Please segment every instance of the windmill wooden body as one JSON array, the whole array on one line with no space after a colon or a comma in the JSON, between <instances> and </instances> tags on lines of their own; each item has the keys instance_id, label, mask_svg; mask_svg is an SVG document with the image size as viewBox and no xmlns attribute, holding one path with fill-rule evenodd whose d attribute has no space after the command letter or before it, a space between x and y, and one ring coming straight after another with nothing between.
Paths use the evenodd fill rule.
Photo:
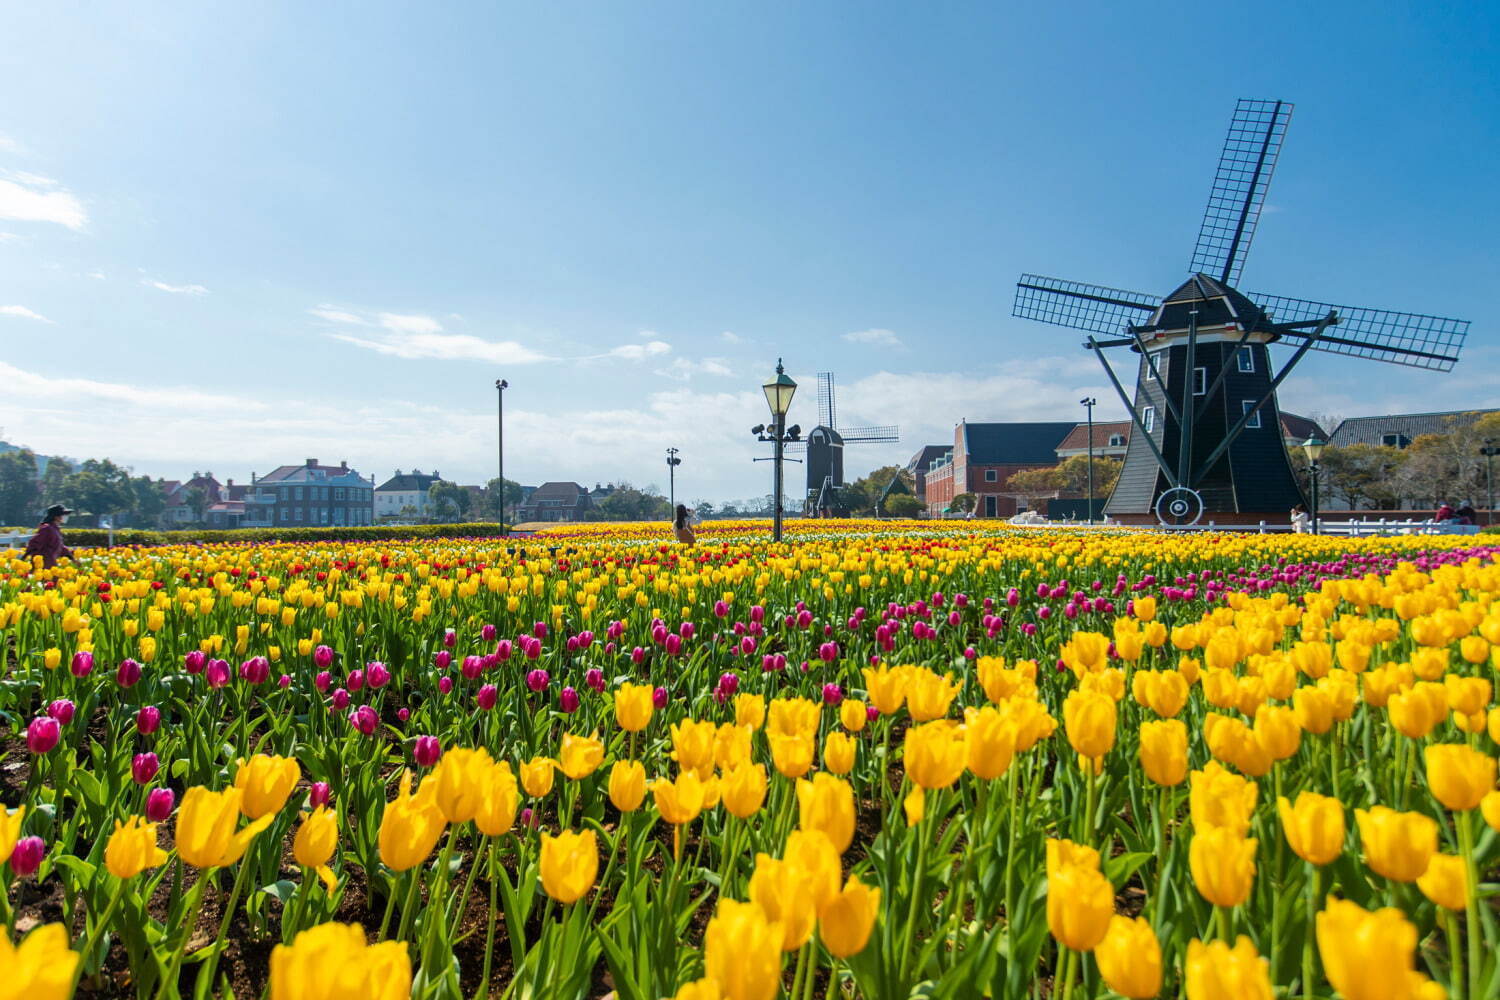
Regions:
<instances>
[{"instance_id":1,"label":"windmill wooden body","mask_svg":"<svg viewBox=\"0 0 1500 1000\"><path fill-rule=\"evenodd\" d=\"M1290 464L1281 432L1275 391L1310 349L1438 371L1449 371L1457 360L1470 323L1435 316L1342 306L1269 294L1242 294L1236 288L1291 115L1292 105L1283 101L1241 100L1236 106L1186 281L1164 297L1028 274L1018 281L1014 315L1089 332L1085 347L1096 354L1134 424L1119 481L1104 510L1109 517L1132 522L1195 523L1206 513L1226 522L1280 516L1304 498ZM1125 346L1137 355L1134 397L1129 396L1104 351ZM1278 369L1269 347L1278 342L1294 350Z\"/></svg>"},{"instance_id":2,"label":"windmill wooden body","mask_svg":"<svg viewBox=\"0 0 1500 1000\"><path fill-rule=\"evenodd\" d=\"M805 437L805 441L788 444L788 451L805 450L807 470L805 508L807 513L814 514L825 511L836 514L848 513L848 505L844 492L844 446L851 444L899 441L899 426L841 428L837 426L834 373L820 371L818 378L819 423Z\"/></svg>"}]
</instances>

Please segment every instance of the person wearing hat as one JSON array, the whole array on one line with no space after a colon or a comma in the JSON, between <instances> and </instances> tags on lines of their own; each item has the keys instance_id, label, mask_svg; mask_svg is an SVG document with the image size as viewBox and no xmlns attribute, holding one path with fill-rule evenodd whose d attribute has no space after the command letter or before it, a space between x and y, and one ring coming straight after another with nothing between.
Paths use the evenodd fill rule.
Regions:
<instances>
[{"instance_id":1,"label":"person wearing hat","mask_svg":"<svg viewBox=\"0 0 1500 1000\"><path fill-rule=\"evenodd\" d=\"M73 552L64 544L60 527L74 511L61 504L54 504L49 507L35 534L28 542L24 555L28 559L38 555L42 557L44 568L53 568L61 557L73 558Z\"/></svg>"}]
</instances>

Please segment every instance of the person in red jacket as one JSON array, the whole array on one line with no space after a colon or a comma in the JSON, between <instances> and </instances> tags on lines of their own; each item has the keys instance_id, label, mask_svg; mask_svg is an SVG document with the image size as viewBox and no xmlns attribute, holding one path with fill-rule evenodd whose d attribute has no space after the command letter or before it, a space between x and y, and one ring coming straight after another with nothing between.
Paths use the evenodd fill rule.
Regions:
<instances>
[{"instance_id":1,"label":"person in red jacket","mask_svg":"<svg viewBox=\"0 0 1500 1000\"><path fill-rule=\"evenodd\" d=\"M64 544L60 528L73 511L60 504L54 504L48 508L44 517L35 534L28 542L24 555L28 559L38 555L42 557L44 568L51 568L55 566L59 558L66 556L71 559L73 555L72 551Z\"/></svg>"}]
</instances>

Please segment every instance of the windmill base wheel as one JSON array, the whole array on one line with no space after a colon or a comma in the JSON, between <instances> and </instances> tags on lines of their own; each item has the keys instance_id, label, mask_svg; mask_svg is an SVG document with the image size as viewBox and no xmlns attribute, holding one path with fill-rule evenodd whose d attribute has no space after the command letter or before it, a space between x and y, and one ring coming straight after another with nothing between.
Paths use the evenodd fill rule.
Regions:
<instances>
[{"instance_id":1,"label":"windmill base wheel","mask_svg":"<svg viewBox=\"0 0 1500 1000\"><path fill-rule=\"evenodd\" d=\"M1204 504L1202 498L1195 490L1178 486L1164 491L1158 499L1154 509L1161 524L1169 526L1184 526L1196 524L1204 512Z\"/></svg>"}]
</instances>

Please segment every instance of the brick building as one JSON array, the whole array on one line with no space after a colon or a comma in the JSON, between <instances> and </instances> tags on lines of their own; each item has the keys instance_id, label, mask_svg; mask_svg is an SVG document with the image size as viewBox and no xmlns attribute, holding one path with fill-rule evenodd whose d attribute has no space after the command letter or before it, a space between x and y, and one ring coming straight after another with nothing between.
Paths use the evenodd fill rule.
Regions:
<instances>
[{"instance_id":1,"label":"brick building","mask_svg":"<svg viewBox=\"0 0 1500 1000\"><path fill-rule=\"evenodd\" d=\"M971 423L962 420L955 428L953 447L931 465L925 476L924 501L930 514L940 515L951 505L955 495L970 493L976 496L975 514L979 517L1010 517L1026 507L1025 500L1005 490L1010 476L1025 469L1052 467L1057 464L1056 447L1076 428L1073 422Z\"/></svg>"},{"instance_id":2,"label":"brick building","mask_svg":"<svg viewBox=\"0 0 1500 1000\"><path fill-rule=\"evenodd\" d=\"M516 510L515 518L518 522L539 521L579 521L593 504L593 498L590 491L576 482L566 481L545 482L533 491Z\"/></svg>"},{"instance_id":3,"label":"brick building","mask_svg":"<svg viewBox=\"0 0 1500 1000\"><path fill-rule=\"evenodd\" d=\"M325 466L310 458L301 465L282 466L260 478L252 473L251 486L244 499L245 511L240 523L246 527L326 527L371 525L374 520L374 479L362 477L345 462L335 466Z\"/></svg>"}]
</instances>

